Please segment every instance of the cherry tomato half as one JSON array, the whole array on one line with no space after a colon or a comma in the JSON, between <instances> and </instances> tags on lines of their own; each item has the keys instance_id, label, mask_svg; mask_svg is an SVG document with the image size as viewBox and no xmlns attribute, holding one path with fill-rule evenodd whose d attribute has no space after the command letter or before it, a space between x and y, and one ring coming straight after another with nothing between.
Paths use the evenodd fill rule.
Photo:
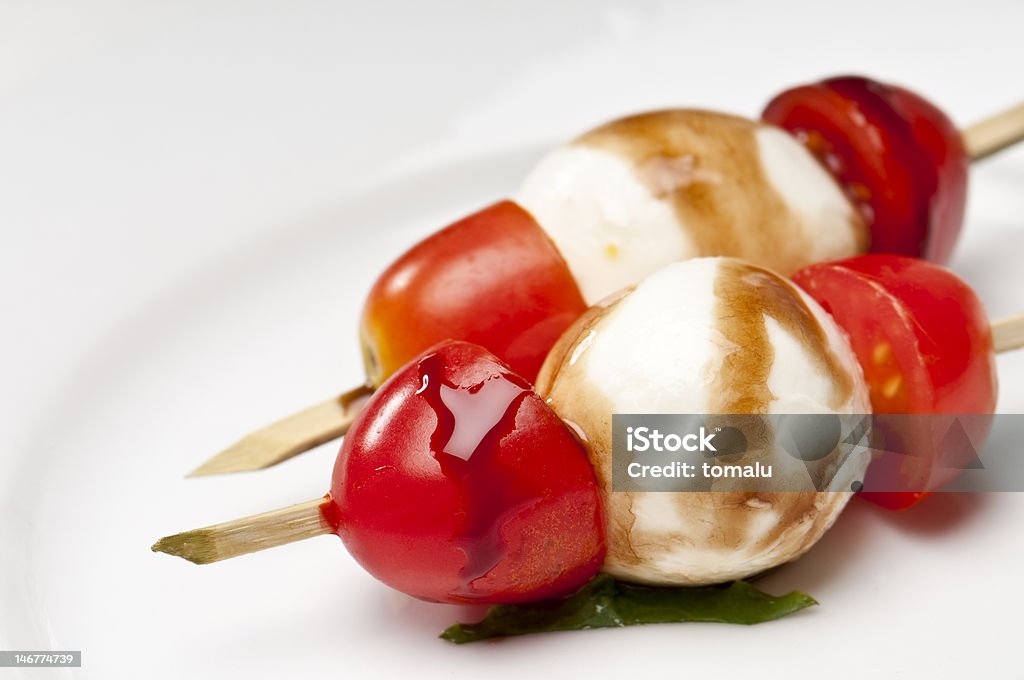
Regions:
<instances>
[{"instance_id":1,"label":"cherry tomato half","mask_svg":"<svg viewBox=\"0 0 1024 680\"><path fill-rule=\"evenodd\" d=\"M871 229L871 252L900 254L927 258L941 263L947 261L956 242L965 212L969 160L959 132L945 114L921 97L905 89L861 77L839 77L789 89L772 100L762 114L763 120L780 126L795 134L831 171L863 214Z\"/></svg>"},{"instance_id":2,"label":"cherry tomato half","mask_svg":"<svg viewBox=\"0 0 1024 680\"><path fill-rule=\"evenodd\" d=\"M584 447L529 384L481 346L449 341L435 347L400 370L375 393L346 436L337 459L326 514L354 558L378 579L403 592L431 601L493 603L534 601L572 593L598 572L604 557L603 521L596 481Z\"/></svg>"},{"instance_id":3,"label":"cherry tomato half","mask_svg":"<svg viewBox=\"0 0 1024 680\"><path fill-rule=\"evenodd\" d=\"M852 347L862 367L868 385L874 414L992 414L997 394L995 359L989 322L980 301L967 284L943 267L919 259L890 255L868 255L841 261L812 265L797 272L792 279L828 311L849 336ZM900 509L909 507L948 481L954 472L929 463L931 454L915 450L915 456L904 456L899 471L873 465L868 474L901 475L901 481L886 480L885 488L906 488L900 492L867 492L862 496L888 508Z\"/></svg>"},{"instance_id":4,"label":"cherry tomato half","mask_svg":"<svg viewBox=\"0 0 1024 680\"><path fill-rule=\"evenodd\" d=\"M586 310L586 304L561 254L529 213L511 201L498 202L438 232L413 247L387 269L374 284L363 309L360 334L367 376L376 387L395 371L430 346L449 338L480 344L510 364L515 371L533 381L549 349L565 329Z\"/></svg>"}]
</instances>

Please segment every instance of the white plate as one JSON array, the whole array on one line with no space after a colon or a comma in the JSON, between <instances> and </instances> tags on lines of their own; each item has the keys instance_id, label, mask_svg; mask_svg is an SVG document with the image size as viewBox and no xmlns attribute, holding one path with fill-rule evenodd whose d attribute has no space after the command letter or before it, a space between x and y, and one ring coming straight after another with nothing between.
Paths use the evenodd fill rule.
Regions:
<instances>
[{"instance_id":1,"label":"white plate","mask_svg":"<svg viewBox=\"0 0 1024 680\"><path fill-rule=\"evenodd\" d=\"M531 6L468 19L471 35L444 15L403 7L415 29L395 28L396 62L372 61L344 84L366 95L362 77L395 86L366 103L343 91L323 94L354 53L378 55L389 8L370 18L326 15L316 2L242 18L228 3L210 3L207 12L152 10L106 45L33 78L8 76L0 118L0 186L14 188L0 205L5 241L6 374L2 514L0 518L0 649L81 649L84 667L52 675L97 678L492 677L614 675L646 670L735 677L908 676L956 677L1020 669L1015 622L1024 597L1013 583L1024 562L1018 540L1024 495L943 496L899 517L853 502L834 529L803 559L762 579L767 590L806 589L822 606L770 625L747 627L696 624L550 635L456 648L435 638L441 628L476 612L410 600L374 582L330 536L202 569L147 550L163 534L315 497L325 491L336 445L329 445L264 473L185 481L181 475L246 430L360 381L354 324L363 294L383 265L419 236L513 189L545 145L536 142L629 109L673 102L751 111L774 86L855 67L919 84L966 119L1011 101L982 65L1019 59L1004 20L941 78L900 41L900 29L917 26L914 11L867 3L826 38L788 22L787 5L740 7L743 60L722 43L732 14L643 3L574 7L536 27ZM994 316L1024 309L1024 196L1024 154L1017 151L976 169L969 223L953 267L976 286ZM934 25L911 36L939 63L964 17L934 8ZM1001 411L1024 412L1024 355L1000 357ZM461 74L435 96L414 80L456 66ZM723 55L718 77L675 69L707 54ZM863 44L869 28L882 34L862 63L835 56ZM791 45L802 35L824 52L811 68ZM401 40L422 46L469 44L474 54L401 48ZM764 48L764 75L748 71ZM497 35L478 36L483 25L501 24ZM543 42L532 50L519 40L526 34ZM754 27L774 24L771 41ZM493 77L503 86L474 91ZM266 47L277 36L289 50Z\"/></svg>"}]
</instances>

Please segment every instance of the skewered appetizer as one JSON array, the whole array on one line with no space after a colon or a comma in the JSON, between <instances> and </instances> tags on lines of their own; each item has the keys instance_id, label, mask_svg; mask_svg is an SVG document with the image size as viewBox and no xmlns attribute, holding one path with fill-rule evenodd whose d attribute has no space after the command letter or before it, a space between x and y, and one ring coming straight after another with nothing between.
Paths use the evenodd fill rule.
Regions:
<instances>
[{"instance_id":1,"label":"skewered appetizer","mask_svg":"<svg viewBox=\"0 0 1024 680\"><path fill-rule=\"evenodd\" d=\"M632 582L679 585L710 584L746 577L801 556L829 527L850 498L849 483L864 474L865 458L838 459L833 452L815 462L835 469L829 491L776 493L675 493L617 494L610 489L610 420L613 412L867 413L878 389L884 397L894 371L913 371L912 360L925 361L928 379L906 381L906 403L923 404L929 389L971 388L971 404L979 409L995 403L992 351L1024 346L1024 316L994 324L995 343L974 294L945 269L897 257L874 256L808 269L796 277L826 303L842 305L834 319L801 289L767 269L729 258L703 258L672 265L588 311L560 339L540 372L539 394L502 362L479 346L448 340L403 367L372 396L340 448L329 493L322 499L161 539L152 548L204 564L321 534L336 533L369 573L410 595L439 602L523 603L571 593L601 570ZM674 619L652 604L662 596L596 581L565 605L575 612L581 597L598 597L594 617L619 597L649 605L595 626L691 619L751 622L773 618L806 605L809 600L740 596L755 610L723 615L738 594L734 590L693 591L692 597L717 601L722 608L687 610ZM936 336L950 318L965 325L966 344L923 346L914 338ZM888 336L863 321L882 302L882 321L898 316L901 324ZM536 610L522 631L587 627L591 617L537 627ZM890 339L892 362L876 346ZM860 278L845 287L831 285L843 277ZM770 445L761 453L786 463ZM672 602L692 596L670 590ZM945 353L946 349L970 350L971 355ZM863 330L862 339L845 336Z\"/></svg>"},{"instance_id":2,"label":"skewered appetizer","mask_svg":"<svg viewBox=\"0 0 1024 680\"><path fill-rule=\"evenodd\" d=\"M698 256L733 255L787 274L814 262L859 254L870 248L945 258L953 246L963 214L968 156L981 157L1024 136L1024 106L973 127L960 135L941 111L908 91L861 78L839 78L787 91L770 103L763 123L708 111L672 110L631 116L599 127L543 159L525 181L517 202L503 201L482 210L425 239L392 264L375 283L364 306L359 332L368 382L363 386L258 430L201 466L194 476L266 467L344 433L370 391L427 347L450 337L483 344L531 381L553 342L587 306L672 262Z\"/></svg>"}]
</instances>

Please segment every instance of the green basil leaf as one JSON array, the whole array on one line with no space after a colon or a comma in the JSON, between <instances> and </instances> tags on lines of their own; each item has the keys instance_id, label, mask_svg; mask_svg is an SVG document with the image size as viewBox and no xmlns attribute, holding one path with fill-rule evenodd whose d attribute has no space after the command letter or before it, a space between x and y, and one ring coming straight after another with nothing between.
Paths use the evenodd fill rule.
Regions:
<instances>
[{"instance_id":1,"label":"green basil leaf","mask_svg":"<svg viewBox=\"0 0 1024 680\"><path fill-rule=\"evenodd\" d=\"M737 581L727 586L684 588L647 587L620 582L609 576L603 575L596 578L575 594L565 599L518 605L500 605L492 607L480 622L469 624L456 624L445 630L439 637L457 644L461 644L490 638L546 632L649 624L693 621L744 624L750 625L780 618L818 603L812 597L796 591L780 597L771 596L744 581Z\"/></svg>"}]
</instances>

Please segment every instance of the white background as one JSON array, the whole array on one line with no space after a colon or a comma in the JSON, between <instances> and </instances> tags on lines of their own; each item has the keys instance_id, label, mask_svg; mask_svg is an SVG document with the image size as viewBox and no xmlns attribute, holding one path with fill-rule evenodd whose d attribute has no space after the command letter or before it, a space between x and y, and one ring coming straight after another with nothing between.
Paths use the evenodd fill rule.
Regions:
<instances>
[{"instance_id":1,"label":"white background","mask_svg":"<svg viewBox=\"0 0 1024 680\"><path fill-rule=\"evenodd\" d=\"M493 677L619 675L643 669L734 677L953 677L1021 671L1016 616L1024 601L1015 579L1024 566L1022 496L943 497L897 518L855 502L812 554L762 581L768 590L805 589L823 602L818 609L763 627L687 625L543 636L456 649L433 638L442 627L474 612L411 601L370 580L330 537L203 569L147 551L159 535L318 496L326 489L335 444L260 474L187 481L181 475L247 430L362 380L354 329L362 296L381 267L415 239L474 208L510 192L544 149L616 114L675 104L755 115L771 95L787 85L841 72L858 72L913 86L964 124L1022 99L1024 4L1016 2L652 2L250 2L1 0L0 5L0 442L0 649L82 649L85 666L57 677L407 677ZM1016 149L975 168L966 234L951 266L976 286L994 317L1024 309L1024 149ZM1001 411L1024 412L1024 356L1000 357Z\"/></svg>"}]
</instances>

